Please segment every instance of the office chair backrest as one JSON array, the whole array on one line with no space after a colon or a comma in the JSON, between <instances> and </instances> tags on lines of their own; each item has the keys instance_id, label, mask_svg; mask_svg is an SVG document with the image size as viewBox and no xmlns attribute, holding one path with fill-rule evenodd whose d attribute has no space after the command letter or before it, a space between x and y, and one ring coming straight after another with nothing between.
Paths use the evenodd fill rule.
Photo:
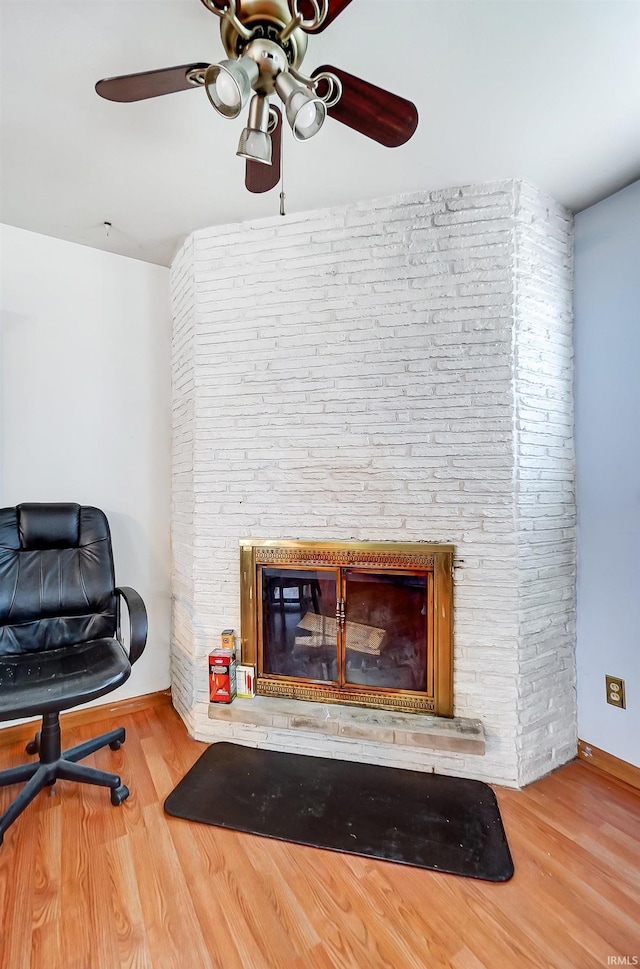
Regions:
<instances>
[{"instance_id":1,"label":"office chair backrest","mask_svg":"<svg viewBox=\"0 0 640 969\"><path fill-rule=\"evenodd\" d=\"M97 508L75 504L24 503L14 507L0 509L0 655L42 651L113 636L116 628L116 606L114 570L109 527L104 513Z\"/></svg>"}]
</instances>

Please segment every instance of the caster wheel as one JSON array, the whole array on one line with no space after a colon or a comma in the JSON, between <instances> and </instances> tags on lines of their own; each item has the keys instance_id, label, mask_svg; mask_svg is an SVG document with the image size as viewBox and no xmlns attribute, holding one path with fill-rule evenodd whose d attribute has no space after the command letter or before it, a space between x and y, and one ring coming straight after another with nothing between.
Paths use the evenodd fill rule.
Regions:
<instances>
[{"instance_id":1,"label":"caster wheel","mask_svg":"<svg viewBox=\"0 0 640 969\"><path fill-rule=\"evenodd\" d=\"M25 749L27 753L31 755L38 754L40 750L40 733L37 733L33 740L28 742Z\"/></svg>"},{"instance_id":2,"label":"caster wheel","mask_svg":"<svg viewBox=\"0 0 640 969\"><path fill-rule=\"evenodd\" d=\"M117 806L123 803L125 799L129 796L129 789L124 785L120 785L120 786L111 790L111 801L112 805Z\"/></svg>"},{"instance_id":3,"label":"caster wheel","mask_svg":"<svg viewBox=\"0 0 640 969\"><path fill-rule=\"evenodd\" d=\"M122 745L122 741L119 741L115 740L117 741L113 741L109 744L109 748L114 751L118 750L120 749Z\"/></svg>"}]
</instances>

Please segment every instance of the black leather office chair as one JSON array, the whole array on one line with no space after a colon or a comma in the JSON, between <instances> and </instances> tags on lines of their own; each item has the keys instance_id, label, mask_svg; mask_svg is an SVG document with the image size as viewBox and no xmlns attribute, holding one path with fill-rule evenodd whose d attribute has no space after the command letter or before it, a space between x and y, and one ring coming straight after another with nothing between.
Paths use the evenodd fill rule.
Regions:
<instances>
[{"instance_id":1,"label":"black leather office chair","mask_svg":"<svg viewBox=\"0 0 640 969\"><path fill-rule=\"evenodd\" d=\"M9 826L45 786L53 785L58 778L110 787L112 804L119 805L130 793L119 776L76 763L106 745L117 750L126 739L123 727L62 752L59 719L60 712L106 694L125 682L146 644L147 618L144 602L132 588L116 588L109 526L105 514L96 508L74 504L31 503L0 509L0 721L42 715L42 728L27 746L28 754L39 754L39 761L0 771L0 786L28 782L0 818L0 845ZM123 598L129 614L128 650L124 644L120 624L120 605Z\"/></svg>"}]
</instances>

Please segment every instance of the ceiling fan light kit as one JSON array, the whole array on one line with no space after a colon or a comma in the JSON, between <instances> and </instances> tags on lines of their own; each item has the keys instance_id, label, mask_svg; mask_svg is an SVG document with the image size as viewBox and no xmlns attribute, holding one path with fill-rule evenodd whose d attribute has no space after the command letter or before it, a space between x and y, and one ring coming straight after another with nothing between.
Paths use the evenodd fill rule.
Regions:
<instances>
[{"instance_id":1,"label":"ceiling fan light kit","mask_svg":"<svg viewBox=\"0 0 640 969\"><path fill-rule=\"evenodd\" d=\"M295 138L300 141L308 140L319 131L326 117L326 104L301 83L295 80L290 73L280 73L275 79L275 89L284 104L286 116Z\"/></svg>"},{"instance_id":2,"label":"ceiling fan light kit","mask_svg":"<svg viewBox=\"0 0 640 969\"><path fill-rule=\"evenodd\" d=\"M272 165L272 141L269 132L269 102L267 96L255 94L251 101L248 120L248 125L242 132L236 154L241 157L254 160L263 164Z\"/></svg>"},{"instance_id":3,"label":"ceiling fan light kit","mask_svg":"<svg viewBox=\"0 0 640 969\"><path fill-rule=\"evenodd\" d=\"M238 116L247 102L259 73L258 65L250 57L243 57L236 61L226 60L219 63L210 65L205 72L204 84L207 95L213 107L223 116L227 118L234 118Z\"/></svg>"},{"instance_id":4,"label":"ceiling fan light kit","mask_svg":"<svg viewBox=\"0 0 640 969\"><path fill-rule=\"evenodd\" d=\"M327 115L385 146L396 147L407 142L417 128L418 114L413 103L327 64L307 77L298 70L307 51L308 34L321 33L352 0L200 0L220 21L220 35L227 57L217 63L199 63L103 79L95 85L100 96L113 101L134 101L204 86L208 99L217 112L225 118L237 118L251 97L247 124L240 137L237 154L247 159L246 186L252 192L268 191L279 182L281 150L281 113L269 104L269 97L277 96L283 103L287 121L297 141L307 141L320 131ZM263 165L274 168L270 176L264 178L258 171Z\"/></svg>"}]
</instances>

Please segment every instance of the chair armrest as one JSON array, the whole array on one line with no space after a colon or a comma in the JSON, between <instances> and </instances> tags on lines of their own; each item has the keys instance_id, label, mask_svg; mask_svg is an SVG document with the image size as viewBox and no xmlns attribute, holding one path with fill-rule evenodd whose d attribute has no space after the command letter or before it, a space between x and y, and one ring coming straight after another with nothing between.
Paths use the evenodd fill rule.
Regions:
<instances>
[{"instance_id":1,"label":"chair armrest","mask_svg":"<svg viewBox=\"0 0 640 969\"><path fill-rule=\"evenodd\" d=\"M129 645L129 660L131 664L135 663L144 650L146 644L148 625L146 608L141 597L132 587L118 587L114 590L118 596L124 599L128 609L130 630ZM120 625L120 599L118 599L118 620L117 637L121 642Z\"/></svg>"}]
</instances>

